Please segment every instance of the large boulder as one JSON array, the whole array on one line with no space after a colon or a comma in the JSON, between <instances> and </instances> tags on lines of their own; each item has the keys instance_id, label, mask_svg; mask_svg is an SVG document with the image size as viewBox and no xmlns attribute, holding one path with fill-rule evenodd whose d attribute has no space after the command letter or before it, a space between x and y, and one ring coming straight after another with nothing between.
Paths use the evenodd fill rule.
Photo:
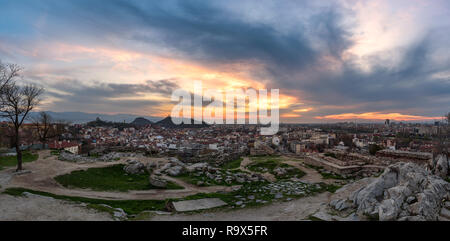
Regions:
<instances>
[{"instance_id":1,"label":"large boulder","mask_svg":"<svg viewBox=\"0 0 450 241\"><path fill-rule=\"evenodd\" d=\"M149 180L150 184L153 186L160 188L165 188L167 185L167 181L164 180L154 175L150 175Z\"/></svg>"},{"instance_id":2,"label":"large boulder","mask_svg":"<svg viewBox=\"0 0 450 241\"><path fill-rule=\"evenodd\" d=\"M178 176L184 173L185 168L181 166L173 166L166 170L167 174L169 174L171 176Z\"/></svg>"},{"instance_id":3,"label":"large boulder","mask_svg":"<svg viewBox=\"0 0 450 241\"><path fill-rule=\"evenodd\" d=\"M377 217L381 220L423 220L437 220L443 199L447 197L450 190L450 184L421 167L413 163L397 163L386 168L383 174L373 182L366 186L359 189L352 194L351 199L359 215L364 215L375 218Z\"/></svg>"},{"instance_id":4,"label":"large boulder","mask_svg":"<svg viewBox=\"0 0 450 241\"><path fill-rule=\"evenodd\" d=\"M136 160L133 160L128 162L129 164L125 166L124 167L123 169L126 173L131 174L144 174L146 170L146 169L145 165L140 162Z\"/></svg>"},{"instance_id":5,"label":"large boulder","mask_svg":"<svg viewBox=\"0 0 450 241\"><path fill-rule=\"evenodd\" d=\"M186 169L188 172L201 171L207 168L208 168L208 163L203 162L201 163L197 163L187 166Z\"/></svg>"},{"instance_id":6,"label":"large boulder","mask_svg":"<svg viewBox=\"0 0 450 241\"><path fill-rule=\"evenodd\" d=\"M170 164L171 162L173 166L174 165L181 166L183 167L186 167L186 164L180 161L176 158L174 157L169 157Z\"/></svg>"},{"instance_id":7,"label":"large boulder","mask_svg":"<svg viewBox=\"0 0 450 241\"><path fill-rule=\"evenodd\" d=\"M446 178L449 173L449 160L447 155L443 154L436 156L436 162L435 160L436 165L434 168L434 174L443 178Z\"/></svg>"}]
</instances>

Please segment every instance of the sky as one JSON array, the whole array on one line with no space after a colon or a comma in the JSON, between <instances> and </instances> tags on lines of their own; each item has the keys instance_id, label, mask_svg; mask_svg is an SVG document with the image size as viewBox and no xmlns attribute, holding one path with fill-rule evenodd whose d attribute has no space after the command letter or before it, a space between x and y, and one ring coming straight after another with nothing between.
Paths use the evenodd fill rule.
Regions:
<instances>
[{"instance_id":1,"label":"sky","mask_svg":"<svg viewBox=\"0 0 450 241\"><path fill-rule=\"evenodd\" d=\"M24 69L21 78L24 83L35 83L46 88L45 95L39 109L61 112L72 111L113 114L122 113L164 117L168 115L175 103L171 99L172 91L179 88L192 90L194 81L202 81L204 88L212 88L224 91L232 89L280 89L280 117L282 122L298 123L356 121L380 121L387 119L402 121L435 121L450 110L450 2L446 0L331 0L327 1L273 0L171 0L159 1L123 0L0 0L0 61L22 65Z\"/></svg>"}]
</instances>

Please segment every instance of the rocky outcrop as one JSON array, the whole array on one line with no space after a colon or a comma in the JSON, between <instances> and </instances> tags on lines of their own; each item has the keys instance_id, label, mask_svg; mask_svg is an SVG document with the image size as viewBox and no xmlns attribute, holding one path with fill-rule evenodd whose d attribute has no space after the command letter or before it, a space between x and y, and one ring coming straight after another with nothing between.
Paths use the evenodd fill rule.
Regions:
<instances>
[{"instance_id":1,"label":"rocky outcrop","mask_svg":"<svg viewBox=\"0 0 450 241\"><path fill-rule=\"evenodd\" d=\"M166 180L160 178L155 175L150 175L149 180L150 184L155 187L161 188L165 188L167 185L167 181L164 181Z\"/></svg>"},{"instance_id":2,"label":"rocky outcrop","mask_svg":"<svg viewBox=\"0 0 450 241\"><path fill-rule=\"evenodd\" d=\"M441 178L433 174L421 167L413 163L398 163L388 167L380 177L368 185L354 192L350 198L359 215L364 215L384 221L387 220L438 220L439 214L443 205L442 201L449 198L450 184Z\"/></svg>"},{"instance_id":3,"label":"rocky outcrop","mask_svg":"<svg viewBox=\"0 0 450 241\"><path fill-rule=\"evenodd\" d=\"M81 163L103 162L110 162L119 160L122 157L126 156L128 154L123 153L119 153L113 152L108 153L99 157L90 157L81 155L73 154L68 152L62 151L64 152L61 152L58 158L59 160L63 161Z\"/></svg>"},{"instance_id":4,"label":"rocky outcrop","mask_svg":"<svg viewBox=\"0 0 450 241\"><path fill-rule=\"evenodd\" d=\"M182 166L175 166L168 168L166 171L168 175L173 176L178 176L184 173L185 168Z\"/></svg>"},{"instance_id":5,"label":"rocky outcrop","mask_svg":"<svg viewBox=\"0 0 450 241\"><path fill-rule=\"evenodd\" d=\"M433 162L435 165L433 168L433 172L434 174L443 178L446 178L450 173L450 165L448 156L445 154L441 154L437 156Z\"/></svg>"},{"instance_id":6,"label":"rocky outcrop","mask_svg":"<svg viewBox=\"0 0 450 241\"><path fill-rule=\"evenodd\" d=\"M146 166L142 163L137 160L127 160L127 164L128 163L123 169L126 173L131 174L144 174L146 171Z\"/></svg>"}]
</instances>

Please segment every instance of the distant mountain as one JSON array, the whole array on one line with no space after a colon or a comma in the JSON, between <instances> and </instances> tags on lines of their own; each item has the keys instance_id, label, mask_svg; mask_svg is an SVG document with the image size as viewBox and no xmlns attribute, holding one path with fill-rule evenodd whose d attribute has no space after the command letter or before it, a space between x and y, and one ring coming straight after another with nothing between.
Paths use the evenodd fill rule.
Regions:
<instances>
[{"instance_id":1,"label":"distant mountain","mask_svg":"<svg viewBox=\"0 0 450 241\"><path fill-rule=\"evenodd\" d=\"M96 120L97 117L104 121L127 123L131 123L137 118L142 117L148 120L155 122L163 119L159 117L145 116L140 116L129 114L105 114L95 113L73 112L61 112L45 111L55 120L63 120L68 121L74 124L80 124L85 123ZM29 117L38 116L39 112L31 112Z\"/></svg>"},{"instance_id":2,"label":"distant mountain","mask_svg":"<svg viewBox=\"0 0 450 241\"><path fill-rule=\"evenodd\" d=\"M140 117L136 118L133 122L130 123L138 127L143 126L149 125L153 123L153 122L147 119L142 117Z\"/></svg>"},{"instance_id":3,"label":"distant mountain","mask_svg":"<svg viewBox=\"0 0 450 241\"><path fill-rule=\"evenodd\" d=\"M201 123L203 124L185 124L183 123L179 125L175 124L170 116L169 116L159 121L154 124L162 127L169 128L196 128L207 127L208 125L204 122ZM192 119L189 120L190 123L194 123L194 120Z\"/></svg>"}]
</instances>

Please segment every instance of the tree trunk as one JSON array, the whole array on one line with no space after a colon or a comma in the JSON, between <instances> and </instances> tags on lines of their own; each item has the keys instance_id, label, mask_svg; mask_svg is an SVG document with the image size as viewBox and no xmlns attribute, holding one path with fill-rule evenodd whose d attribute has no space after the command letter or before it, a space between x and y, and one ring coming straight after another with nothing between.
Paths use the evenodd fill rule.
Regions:
<instances>
[{"instance_id":1,"label":"tree trunk","mask_svg":"<svg viewBox=\"0 0 450 241\"><path fill-rule=\"evenodd\" d=\"M16 142L15 142L17 157L17 167L16 171L21 171L22 169L22 152L20 148L20 141L19 134L19 130L17 127L15 131L16 137L15 135Z\"/></svg>"}]
</instances>

